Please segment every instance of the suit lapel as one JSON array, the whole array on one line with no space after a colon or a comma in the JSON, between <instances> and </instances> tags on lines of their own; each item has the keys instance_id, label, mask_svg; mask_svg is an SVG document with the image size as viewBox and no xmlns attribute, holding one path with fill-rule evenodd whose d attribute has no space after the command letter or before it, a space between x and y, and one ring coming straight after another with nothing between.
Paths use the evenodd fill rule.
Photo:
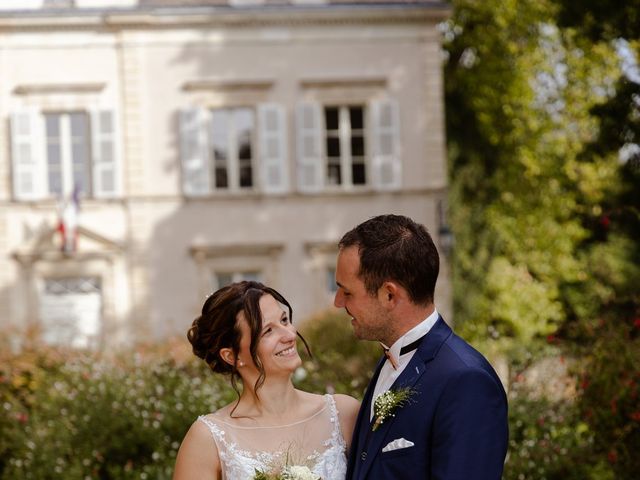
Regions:
<instances>
[{"instance_id":1,"label":"suit lapel","mask_svg":"<svg viewBox=\"0 0 640 480\"><path fill-rule=\"evenodd\" d=\"M357 478L356 474L360 463L359 461L361 452L365 446L365 442L370 430L370 414L372 395L378 378L383 365L386 359L383 355L379 361L373 376L367 387L358 415L354 432L354 439L351 446L351 452L349 458L348 474L346 478Z\"/></svg>"},{"instance_id":2,"label":"suit lapel","mask_svg":"<svg viewBox=\"0 0 640 480\"><path fill-rule=\"evenodd\" d=\"M428 333L409 363L391 387L392 390L407 387L412 388L426 371L427 363L435 357L438 351L446 340L453 332L440 316L436 323ZM368 458L361 467L361 471L357 478L364 478L372 465L374 457L379 454L388 431L396 419L397 414L381 424L379 428L369 436L367 445L361 442L363 438L363 425L359 424L359 440L358 445L359 449L364 448L368 453ZM366 403L370 410L372 389L371 385L376 385L373 379L367 391L369 395ZM417 392L418 396L424 392Z\"/></svg>"}]
</instances>

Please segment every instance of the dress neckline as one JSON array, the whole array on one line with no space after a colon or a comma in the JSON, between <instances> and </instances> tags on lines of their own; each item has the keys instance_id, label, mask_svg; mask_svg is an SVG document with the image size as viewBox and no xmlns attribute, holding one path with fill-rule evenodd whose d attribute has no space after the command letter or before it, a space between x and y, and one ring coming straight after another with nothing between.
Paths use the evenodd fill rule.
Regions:
<instances>
[{"instance_id":1,"label":"dress neckline","mask_svg":"<svg viewBox=\"0 0 640 480\"><path fill-rule=\"evenodd\" d=\"M211 417L217 421L231 428L238 429L265 429L286 428L298 425L309 421L326 411L328 407L331 400L329 394L325 394L323 397L325 402L321 409L309 416L303 419L290 423L281 425L259 426L240 426L232 424L224 420L220 417L212 413Z\"/></svg>"}]
</instances>

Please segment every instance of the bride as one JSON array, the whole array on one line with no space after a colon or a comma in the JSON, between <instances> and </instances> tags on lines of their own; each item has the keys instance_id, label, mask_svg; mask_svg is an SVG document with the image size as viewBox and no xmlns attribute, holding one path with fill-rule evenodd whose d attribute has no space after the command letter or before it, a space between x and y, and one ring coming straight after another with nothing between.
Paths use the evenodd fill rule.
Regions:
<instances>
[{"instance_id":1,"label":"bride","mask_svg":"<svg viewBox=\"0 0 640 480\"><path fill-rule=\"evenodd\" d=\"M307 343L300 337L292 323L292 310L288 302L276 291L257 282L245 281L227 286L217 291L204 302L201 315L195 319L187 335L196 356L204 359L213 371L230 376L232 385L239 394L238 400L208 415L200 416L189 429L179 449L173 480L198 479L248 480L282 473L284 468L308 467L315 477L324 480L344 480L346 473L346 456L359 406L359 401L345 395L318 395L295 389L291 380L292 373L302 364L295 342L299 336L308 351ZM239 379L242 386L241 393L237 386Z\"/></svg>"}]
</instances>

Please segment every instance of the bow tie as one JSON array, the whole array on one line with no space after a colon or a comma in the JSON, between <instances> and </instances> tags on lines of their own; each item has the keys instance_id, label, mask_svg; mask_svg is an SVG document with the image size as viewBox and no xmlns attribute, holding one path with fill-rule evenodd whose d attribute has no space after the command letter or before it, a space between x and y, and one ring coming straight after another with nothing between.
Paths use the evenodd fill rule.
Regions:
<instances>
[{"instance_id":1,"label":"bow tie","mask_svg":"<svg viewBox=\"0 0 640 480\"><path fill-rule=\"evenodd\" d=\"M400 356L404 355L417 349L426 335L424 335L411 343L402 347L400 351ZM380 342L385 356L392 366L394 370L398 370L398 364L396 360L391 353L389 348Z\"/></svg>"}]
</instances>

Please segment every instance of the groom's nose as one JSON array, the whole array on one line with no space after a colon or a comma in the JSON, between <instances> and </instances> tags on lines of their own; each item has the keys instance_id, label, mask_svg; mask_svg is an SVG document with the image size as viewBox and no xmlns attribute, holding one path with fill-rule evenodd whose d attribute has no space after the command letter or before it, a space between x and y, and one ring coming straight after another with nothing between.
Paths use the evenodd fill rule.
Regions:
<instances>
[{"instance_id":1,"label":"groom's nose","mask_svg":"<svg viewBox=\"0 0 640 480\"><path fill-rule=\"evenodd\" d=\"M334 306L338 308L342 308L345 306L344 299L344 293L343 295L342 290L339 286L335 294L334 301Z\"/></svg>"}]
</instances>

